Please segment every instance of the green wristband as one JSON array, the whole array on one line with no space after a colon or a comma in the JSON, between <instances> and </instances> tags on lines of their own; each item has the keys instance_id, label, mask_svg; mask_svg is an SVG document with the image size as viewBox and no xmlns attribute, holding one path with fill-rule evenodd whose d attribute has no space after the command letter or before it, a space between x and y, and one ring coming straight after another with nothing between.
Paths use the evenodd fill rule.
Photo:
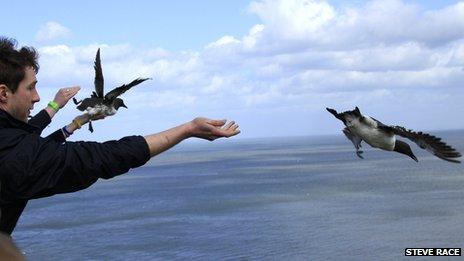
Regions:
<instances>
[{"instance_id":1,"label":"green wristband","mask_svg":"<svg viewBox=\"0 0 464 261\"><path fill-rule=\"evenodd\" d=\"M58 104L59 103L57 103L54 101L50 101L48 104L48 106L54 110L55 112L59 112L58 111L60 108Z\"/></svg>"}]
</instances>

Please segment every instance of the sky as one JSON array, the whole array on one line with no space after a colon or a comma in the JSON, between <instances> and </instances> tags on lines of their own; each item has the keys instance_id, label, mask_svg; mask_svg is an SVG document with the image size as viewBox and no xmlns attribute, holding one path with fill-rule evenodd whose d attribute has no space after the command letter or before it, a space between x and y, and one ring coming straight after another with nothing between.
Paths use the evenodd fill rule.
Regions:
<instances>
[{"instance_id":1,"label":"sky","mask_svg":"<svg viewBox=\"0 0 464 261\"><path fill-rule=\"evenodd\" d=\"M145 135L162 131L201 116L212 118L234 120L239 123L242 133L236 138L247 138L341 134L342 124L324 109L329 106L343 112L358 106L363 114L374 117L386 124L401 125L414 130L430 131L464 129L464 1L373 0L363 1L269 0L189 1L35 1L25 2L0 0L2 10L1 35L18 39L18 46L34 46L39 52L38 90L42 100L35 106L34 113L45 107L59 88L78 85L83 88L75 97L81 99L89 96L93 88L95 52L100 48L106 92L138 77L153 78L121 95L129 109L122 108L116 115L94 123L94 134L81 129L70 140L108 140L130 135ZM66 124L80 113L71 101L56 117L44 133L50 133Z\"/></svg>"}]
</instances>

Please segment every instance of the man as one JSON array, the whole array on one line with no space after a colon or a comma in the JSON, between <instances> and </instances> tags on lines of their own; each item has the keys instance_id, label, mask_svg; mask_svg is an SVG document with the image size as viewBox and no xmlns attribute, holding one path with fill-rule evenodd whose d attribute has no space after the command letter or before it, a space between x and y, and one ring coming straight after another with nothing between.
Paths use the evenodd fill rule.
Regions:
<instances>
[{"instance_id":1,"label":"man","mask_svg":"<svg viewBox=\"0 0 464 261\"><path fill-rule=\"evenodd\" d=\"M238 125L232 121L227 124L225 120L212 120L204 118L197 118L191 121L163 132L146 136L133 136L125 137L117 141L108 141L103 143L91 142L67 142L50 136L45 138L39 137L43 125L39 126L28 123L28 117L35 103L40 100L36 87L37 82L36 75L38 71L37 54L33 48L27 47L16 50L14 40L0 38L0 186L0 207L1 211L0 224L0 231L11 234L28 200L81 190L90 186L100 178L108 179L127 172L131 168L142 166L152 157L172 147L185 139L192 137L206 139L211 141L223 137L230 137L239 134ZM84 115L73 124L76 129L89 120L88 116Z\"/></svg>"}]
</instances>

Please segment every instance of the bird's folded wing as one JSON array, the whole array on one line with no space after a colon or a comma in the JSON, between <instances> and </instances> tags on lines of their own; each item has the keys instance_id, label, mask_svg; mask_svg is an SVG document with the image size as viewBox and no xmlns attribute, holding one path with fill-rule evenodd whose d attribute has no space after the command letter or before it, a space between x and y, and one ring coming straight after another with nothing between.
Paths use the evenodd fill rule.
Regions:
<instances>
[{"instance_id":1,"label":"bird's folded wing","mask_svg":"<svg viewBox=\"0 0 464 261\"><path fill-rule=\"evenodd\" d=\"M130 89L130 88L143 82L151 78L138 78L127 84L125 84L121 86L116 88L109 92L105 95L105 99L110 100L112 100L122 94L126 91Z\"/></svg>"},{"instance_id":2,"label":"bird's folded wing","mask_svg":"<svg viewBox=\"0 0 464 261\"><path fill-rule=\"evenodd\" d=\"M95 97L90 97L92 98L87 98L82 101L77 107L78 110L84 111L88 108L94 108L97 104L101 104L103 99Z\"/></svg>"},{"instance_id":3,"label":"bird's folded wing","mask_svg":"<svg viewBox=\"0 0 464 261\"><path fill-rule=\"evenodd\" d=\"M460 163L460 161L455 159L461 157L461 154L452 147L441 140L441 138L426 133L413 131L400 126L381 126L386 130L393 131L394 134L399 135L408 139L416 143L419 147L428 151L438 157L444 160L456 163Z\"/></svg>"}]
</instances>

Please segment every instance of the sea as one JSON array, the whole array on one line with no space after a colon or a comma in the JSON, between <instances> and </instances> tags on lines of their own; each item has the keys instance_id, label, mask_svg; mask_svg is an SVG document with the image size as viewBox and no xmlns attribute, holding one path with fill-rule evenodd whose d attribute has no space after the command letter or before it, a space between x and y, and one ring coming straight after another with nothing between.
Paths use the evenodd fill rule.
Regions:
<instances>
[{"instance_id":1,"label":"sea","mask_svg":"<svg viewBox=\"0 0 464 261\"><path fill-rule=\"evenodd\" d=\"M110 180L102 180L83 191L30 201L13 234L14 241L29 260L357 260L422 260L405 256L405 248L464 248L464 165L445 162L412 144L413 151L419 159L418 163L403 155L371 148L364 144L364 160L355 155L353 144L342 135L252 139L225 139L212 142L191 142L183 143L149 161L146 165ZM431 132L464 153L464 130Z\"/></svg>"}]
</instances>

